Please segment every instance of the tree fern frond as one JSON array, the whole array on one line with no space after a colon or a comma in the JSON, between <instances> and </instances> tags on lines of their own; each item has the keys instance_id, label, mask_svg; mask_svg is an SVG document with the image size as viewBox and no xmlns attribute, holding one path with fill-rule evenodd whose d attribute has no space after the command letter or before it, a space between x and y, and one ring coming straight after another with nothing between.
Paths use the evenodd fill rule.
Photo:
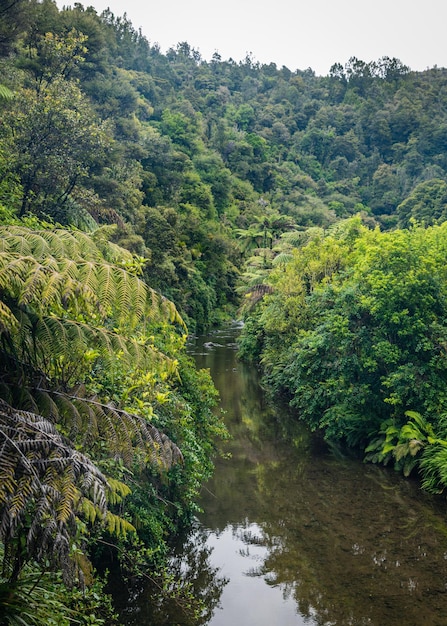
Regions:
<instances>
[{"instance_id":1,"label":"tree fern frond","mask_svg":"<svg viewBox=\"0 0 447 626\"><path fill-rule=\"evenodd\" d=\"M112 513L111 511L107 511L106 515L107 529L109 533L119 537L125 538L129 532L133 533L137 531L134 526L129 522L121 517L117 515Z\"/></svg>"},{"instance_id":2,"label":"tree fern frond","mask_svg":"<svg viewBox=\"0 0 447 626\"><path fill-rule=\"evenodd\" d=\"M80 305L87 311L95 313L101 310L101 304L95 292L89 285L84 283L79 276L73 276L73 264L58 264L54 257L49 257L42 263L31 257L25 257L2 252L0 256L0 287L8 298L16 301L18 306L30 306L37 312L43 314L51 309L60 310L65 310L71 306L75 312Z\"/></svg>"},{"instance_id":3,"label":"tree fern frond","mask_svg":"<svg viewBox=\"0 0 447 626\"><path fill-rule=\"evenodd\" d=\"M246 289L246 295L252 299L258 300L264 296L264 295L273 293L274 290L272 286L267 284L261 283L256 284Z\"/></svg>"},{"instance_id":4,"label":"tree fern frond","mask_svg":"<svg viewBox=\"0 0 447 626\"><path fill-rule=\"evenodd\" d=\"M39 410L45 411L45 407L50 407L52 412L51 419L60 425L73 441L77 441L85 445L100 441L106 442L111 453L121 458L129 465L135 461L135 450L139 449L146 454L153 465L167 469L173 465L183 461L183 456L179 448L163 433L142 417L118 408L110 404L101 403L96 398L85 397L83 389L79 389L77 394L70 394L66 392L37 388L35 392Z\"/></svg>"},{"instance_id":5,"label":"tree fern frond","mask_svg":"<svg viewBox=\"0 0 447 626\"><path fill-rule=\"evenodd\" d=\"M245 298L245 300L241 308L250 311L265 295L273 293L274 290L273 287L267 284L254 281L254 284L249 287L245 287L243 291Z\"/></svg>"},{"instance_id":6,"label":"tree fern frond","mask_svg":"<svg viewBox=\"0 0 447 626\"><path fill-rule=\"evenodd\" d=\"M169 371L173 372L175 368L172 360L152 346L109 330L92 326L83 322L50 316L34 319L24 313L19 311L17 315L19 322L19 333L12 339L15 343L17 352L22 354L25 361L30 362L38 369L45 370L52 376L56 375L58 363L73 361L72 375L75 375L82 363L82 359L85 352L92 347L98 351L98 359L107 367L118 359L129 368L134 367L152 368L155 372ZM60 372L61 380L65 384L70 384L70 379L64 378Z\"/></svg>"},{"instance_id":7,"label":"tree fern frond","mask_svg":"<svg viewBox=\"0 0 447 626\"><path fill-rule=\"evenodd\" d=\"M73 466L68 466L59 478L60 497L56 509L56 518L57 522L67 523L73 514L73 506L77 492L74 473Z\"/></svg>"},{"instance_id":8,"label":"tree fern frond","mask_svg":"<svg viewBox=\"0 0 447 626\"><path fill-rule=\"evenodd\" d=\"M22 256L33 256L39 260L44 258L48 255L51 255L51 251L45 239L38 233L23 227L14 225L0 226L0 236L1 246L0 248L2 252L16 253Z\"/></svg>"},{"instance_id":9,"label":"tree fern frond","mask_svg":"<svg viewBox=\"0 0 447 626\"><path fill-rule=\"evenodd\" d=\"M284 252L280 252L272 261L272 265L274 266L278 266L285 265L291 262L294 258L292 254Z\"/></svg>"},{"instance_id":10,"label":"tree fern frond","mask_svg":"<svg viewBox=\"0 0 447 626\"><path fill-rule=\"evenodd\" d=\"M97 518L100 517L100 511L98 507L88 498L83 497L79 499L77 504L77 508L79 512L86 520L92 524L94 524Z\"/></svg>"},{"instance_id":11,"label":"tree fern frond","mask_svg":"<svg viewBox=\"0 0 447 626\"><path fill-rule=\"evenodd\" d=\"M57 274L57 266L49 267L50 257L45 264L37 263L30 263L27 273L23 276L23 280L18 298L18 305L26 305L30 303L42 304L41 299L42 290L48 285L48 281L52 281L55 282L55 274ZM58 277L56 284L60 284L62 277Z\"/></svg>"},{"instance_id":12,"label":"tree fern frond","mask_svg":"<svg viewBox=\"0 0 447 626\"><path fill-rule=\"evenodd\" d=\"M285 241L289 244L295 247L301 247L310 241L315 240L324 239L325 232L323 228L317 226L313 226L305 229L306 230L296 230L285 232L281 234L281 239Z\"/></svg>"},{"instance_id":13,"label":"tree fern frond","mask_svg":"<svg viewBox=\"0 0 447 626\"><path fill-rule=\"evenodd\" d=\"M32 255L38 260L43 260L48 256L52 256L58 259L69 258L76 260L91 261L115 263L133 258L131 253L117 245L99 238L95 233L90 234L79 230L71 230L58 228L33 230L24 226L16 225L5 225L0 227L0 250L19 253L25 255Z\"/></svg>"},{"instance_id":14,"label":"tree fern frond","mask_svg":"<svg viewBox=\"0 0 447 626\"><path fill-rule=\"evenodd\" d=\"M2 452L0 462L0 538L4 543L15 535L19 526L32 513L27 535L27 550L38 558L45 552L53 554L58 561L68 556L70 525L75 523L75 504L83 487L82 476L89 475L89 488L85 493L105 515L106 509L106 498L107 480L88 458L72 448L50 423L41 416L28 412L16 410L0 399L0 448Z\"/></svg>"},{"instance_id":15,"label":"tree fern frond","mask_svg":"<svg viewBox=\"0 0 447 626\"><path fill-rule=\"evenodd\" d=\"M155 293L139 278L122 267L110 263L109 258L123 262L131 261L133 257L128 251L114 247L111 253L107 255L108 245L102 244L103 252L96 244L92 236L85 233L60 229L43 229L36 231L18 225L0 226L0 288L20 303L32 306L38 311L44 311L57 304L66 309L76 301L93 313L102 305L102 315L115 315L120 322L132 320L133 327L145 318L155 321L167 321L185 326L173 303Z\"/></svg>"},{"instance_id":16,"label":"tree fern frond","mask_svg":"<svg viewBox=\"0 0 447 626\"><path fill-rule=\"evenodd\" d=\"M57 255L53 252L51 253L59 258L68 258L76 260L91 260L99 262L103 260L103 255L101 251L96 245L91 235L80 230L55 229L51 231L44 231L43 236L48 242L52 250L59 250Z\"/></svg>"},{"instance_id":17,"label":"tree fern frond","mask_svg":"<svg viewBox=\"0 0 447 626\"><path fill-rule=\"evenodd\" d=\"M137 322L154 310L155 304L153 300L156 294L146 286L143 281L133 276L122 269L117 282L117 299L120 304L120 311L119 318L121 323L127 319L127 326L132 328L136 326Z\"/></svg>"},{"instance_id":18,"label":"tree fern frond","mask_svg":"<svg viewBox=\"0 0 447 626\"><path fill-rule=\"evenodd\" d=\"M2 250L27 255L31 255L40 261L50 256L60 259L65 258L71 258L77 260L89 259L99 261L104 257L90 236L80 231L72 231L64 229L45 229L33 230L24 226L14 225L0 226L0 237L2 241Z\"/></svg>"},{"instance_id":19,"label":"tree fern frond","mask_svg":"<svg viewBox=\"0 0 447 626\"><path fill-rule=\"evenodd\" d=\"M18 321L17 319L11 310L5 303L0 300L0 334L5 333L9 334L18 331Z\"/></svg>"},{"instance_id":20,"label":"tree fern frond","mask_svg":"<svg viewBox=\"0 0 447 626\"><path fill-rule=\"evenodd\" d=\"M130 494L131 490L129 486L121 481L109 477L107 478L108 484L107 495L107 499L110 504L117 504L121 502L123 498Z\"/></svg>"},{"instance_id":21,"label":"tree fern frond","mask_svg":"<svg viewBox=\"0 0 447 626\"><path fill-rule=\"evenodd\" d=\"M159 296L159 307L160 315L162 319L166 316L169 322L174 323L186 329L186 325L173 302L163 296ZM156 298L156 294L152 290L152 296L155 307Z\"/></svg>"},{"instance_id":22,"label":"tree fern frond","mask_svg":"<svg viewBox=\"0 0 447 626\"><path fill-rule=\"evenodd\" d=\"M126 321L126 326L135 328L138 322L146 318L155 321L165 320L184 326L184 323L172 302L158 295L140 279L122 268L92 261L77 262L65 259L59 262L53 257L47 257L42 263L30 256L25 257L16 253L0 252L0 288L20 305L32 306L35 310L43 314L51 308L70 310L75 314L80 306L88 314L100 314L103 320L108 316L115 317L120 322Z\"/></svg>"}]
</instances>

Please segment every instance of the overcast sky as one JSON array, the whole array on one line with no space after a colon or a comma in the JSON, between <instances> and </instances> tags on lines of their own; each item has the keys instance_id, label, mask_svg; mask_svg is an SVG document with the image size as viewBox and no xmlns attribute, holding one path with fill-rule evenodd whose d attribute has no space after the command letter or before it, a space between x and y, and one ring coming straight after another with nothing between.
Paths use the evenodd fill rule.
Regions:
<instances>
[{"instance_id":1,"label":"overcast sky","mask_svg":"<svg viewBox=\"0 0 447 626\"><path fill-rule=\"evenodd\" d=\"M207 60L217 51L223 59L243 60L249 52L260 63L274 62L280 67L285 64L290 70L313 68L317 75L326 75L334 62L345 63L352 55L366 62L377 60L383 56L396 57L413 70L423 70L432 66L447 67L447 0L305 0L204 0L80 0L84 7L93 6L99 13L108 6L115 15L120 16L126 13L135 28L140 28L151 44L159 43L162 52L185 40ZM57 0L57 6L72 5L75 0Z\"/></svg>"}]
</instances>

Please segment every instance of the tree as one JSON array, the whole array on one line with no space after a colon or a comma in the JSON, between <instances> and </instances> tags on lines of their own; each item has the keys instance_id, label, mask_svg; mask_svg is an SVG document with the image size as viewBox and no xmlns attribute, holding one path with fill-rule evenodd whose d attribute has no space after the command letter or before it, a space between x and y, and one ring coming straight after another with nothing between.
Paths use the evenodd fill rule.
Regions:
<instances>
[{"instance_id":1,"label":"tree","mask_svg":"<svg viewBox=\"0 0 447 626\"><path fill-rule=\"evenodd\" d=\"M67 80L71 78L74 68L85 60L87 35L79 34L73 29L62 37L47 31L44 35L38 34L35 41L29 41L27 54L20 59L19 64L33 76L34 80L33 86L38 92L47 88L54 80L59 79Z\"/></svg>"},{"instance_id":2,"label":"tree","mask_svg":"<svg viewBox=\"0 0 447 626\"><path fill-rule=\"evenodd\" d=\"M24 32L29 23L28 0L5 0L0 7L0 56L7 56L20 34Z\"/></svg>"},{"instance_id":3,"label":"tree","mask_svg":"<svg viewBox=\"0 0 447 626\"><path fill-rule=\"evenodd\" d=\"M269 275L272 293L265 298L261 307L259 322L264 334L262 358L268 380L279 390L285 390L300 417L314 429L322 430L327 438L340 440L354 447L365 447L387 419L393 419L398 428L406 422L405 411L419 411L436 429L447 402L444 380L447 370L447 360L442 347L447 338L444 321L447 308L444 259L447 231L444 226L382 233L365 229L356 217L337 226L322 240L309 242L293 260Z\"/></svg>"},{"instance_id":4,"label":"tree","mask_svg":"<svg viewBox=\"0 0 447 626\"><path fill-rule=\"evenodd\" d=\"M12 151L9 167L11 173L18 175L22 188L22 193L19 203L18 211L21 216L29 212L44 216L50 216L63 223L68 223L74 219L70 215L70 199L73 191L86 177L91 167L97 167L105 153L109 141L106 136L104 127L97 121L94 112L76 84L57 77L45 89L37 91L26 89L21 90L10 104L4 118L3 132L9 134Z\"/></svg>"},{"instance_id":5,"label":"tree","mask_svg":"<svg viewBox=\"0 0 447 626\"><path fill-rule=\"evenodd\" d=\"M400 227L408 228L412 221L423 223L426 227L435 223L441 223L447 219L447 184L444 180L438 179L433 179L421 183L415 187L409 196L402 202L397 207L398 222Z\"/></svg>"}]
</instances>

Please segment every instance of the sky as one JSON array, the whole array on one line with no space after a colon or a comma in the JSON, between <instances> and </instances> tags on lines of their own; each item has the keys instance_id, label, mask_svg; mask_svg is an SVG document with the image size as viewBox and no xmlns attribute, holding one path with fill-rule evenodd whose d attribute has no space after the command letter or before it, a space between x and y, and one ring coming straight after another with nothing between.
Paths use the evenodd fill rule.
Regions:
<instances>
[{"instance_id":1,"label":"sky","mask_svg":"<svg viewBox=\"0 0 447 626\"><path fill-rule=\"evenodd\" d=\"M108 7L117 17L126 14L136 29L140 28L151 44L158 43L163 53L180 42L187 42L207 60L217 51L224 61L230 58L237 62L249 55L261 64L274 62L279 68L284 65L293 71L312 68L317 75L327 75L332 65L337 62L344 65L352 55L366 62L375 61L384 56L395 57L416 72L436 66L447 67L447 39L446 34L447 0L319 0L212 0L80 0L84 7L93 6L99 13ZM56 0L59 7L74 4L74 0Z\"/></svg>"}]
</instances>

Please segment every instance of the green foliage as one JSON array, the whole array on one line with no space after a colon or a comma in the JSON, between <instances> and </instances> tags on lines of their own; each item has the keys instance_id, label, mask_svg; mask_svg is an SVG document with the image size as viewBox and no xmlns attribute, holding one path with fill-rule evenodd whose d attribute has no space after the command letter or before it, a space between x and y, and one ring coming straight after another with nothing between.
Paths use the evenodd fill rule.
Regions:
<instances>
[{"instance_id":1,"label":"green foliage","mask_svg":"<svg viewBox=\"0 0 447 626\"><path fill-rule=\"evenodd\" d=\"M435 427L446 405L444 380L447 364L443 347L447 332L443 323L447 307L444 254L447 232L444 226L387 233L367 230L356 218L339 225L322 239L310 241L301 248L300 254L282 268L276 268L267 276L273 291L263 299L255 331L261 344L261 358L267 378L274 387L287 393L299 416L314 429L322 429L328 439L340 439L350 446L366 447L380 430L382 423L393 419L398 433L405 410L419 411ZM254 329L249 324L243 334L251 335Z\"/></svg>"},{"instance_id":2,"label":"green foliage","mask_svg":"<svg viewBox=\"0 0 447 626\"><path fill-rule=\"evenodd\" d=\"M18 202L18 208L21 215L31 212L40 215L48 215L64 223L72 221L65 208L72 192L81 179L87 175L95 160L101 158L101 153L105 150L106 140L103 129L93 121L94 116L92 110L83 99L78 87L73 83L56 78L42 91L23 90L18 93L5 117L6 128L11 134L11 152L9 162L10 173L17 176L21 184L22 194Z\"/></svg>"},{"instance_id":3,"label":"green foliage","mask_svg":"<svg viewBox=\"0 0 447 626\"><path fill-rule=\"evenodd\" d=\"M422 487L432 493L444 493L447 486L447 441L443 439L435 441L434 445L427 446L424 450L423 455L420 461L420 468L422 479Z\"/></svg>"},{"instance_id":4,"label":"green foliage","mask_svg":"<svg viewBox=\"0 0 447 626\"><path fill-rule=\"evenodd\" d=\"M26 575L22 575L21 579L11 586L10 581L0 579L0 605L2 609L2 623L6 626L43 626L44 624L66 626L70 626L72 614L63 600L62 593L58 591L56 586L50 577L43 577L38 573L33 573Z\"/></svg>"},{"instance_id":5,"label":"green foliage","mask_svg":"<svg viewBox=\"0 0 447 626\"><path fill-rule=\"evenodd\" d=\"M412 411L408 411L404 414L409 418L408 422L399 428L390 420L381 425L378 437L369 444L365 450L365 461L387 464L393 459L395 470L402 471L405 476L409 476L415 468L420 468L422 453L427 445L432 445L441 442L436 437L431 424L425 421L419 413Z\"/></svg>"},{"instance_id":6,"label":"green foliage","mask_svg":"<svg viewBox=\"0 0 447 626\"><path fill-rule=\"evenodd\" d=\"M412 192L397 208L398 222L401 227L410 227L412 222L423 223L426 227L435 223L441 223L447 219L447 183L441 179L433 179L419 184Z\"/></svg>"},{"instance_id":7,"label":"green foliage","mask_svg":"<svg viewBox=\"0 0 447 626\"><path fill-rule=\"evenodd\" d=\"M236 256L232 233L236 229L246 230L266 217L265 206L303 227L329 224L365 208L387 229L397 222L397 206L406 212L419 185L446 179L445 140L445 112L436 103L446 87L446 73L438 69L415 74L399 60L386 57L368 63L353 57L344 65L335 63L328 77L316 77L312 71L294 71L248 62L224 61L217 55L208 63L185 41L164 56L126 19L106 11L100 15L80 4L59 10L53 1L38 3L15 2L11 9L18 28L6 36L2 62L2 86L15 98L0 101L4 121L0 143L0 201L16 212L51 216L58 222L93 229L96 223L117 225L121 234L114 239L151 261L155 287L172 299L193 328L206 327L235 309L235 278L246 255ZM167 228L174 245L157 245L155 235L140 227L139 214L150 209L161 216L176 215ZM211 267L216 251L206 259L208 236L218 232L232 258L228 264L220 257L216 274ZM442 201L436 198L416 211L416 219L442 219Z\"/></svg>"},{"instance_id":8,"label":"green foliage","mask_svg":"<svg viewBox=\"0 0 447 626\"><path fill-rule=\"evenodd\" d=\"M16 0L12 2L5 3L0 10L0 56L6 56L10 53L17 41L19 36L24 32L28 25L30 20L29 9L29 4L28 0Z\"/></svg>"},{"instance_id":9,"label":"green foliage","mask_svg":"<svg viewBox=\"0 0 447 626\"><path fill-rule=\"evenodd\" d=\"M73 588L65 587L60 574L40 571L37 563L29 563L23 569L17 581L13 583L4 576L0 576L0 603L2 624L10 626L67 626L71 624L96 625L107 624L111 625L117 623L110 596L105 593L103 580L89 581L89 585L83 591ZM0 554L3 558L3 549L0 545Z\"/></svg>"},{"instance_id":10,"label":"green foliage","mask_svg":"<svg viewBox=\"0 0 447 626\"><path fill-rule=\"evenodd\" d=\"M407 423L398 428L393 420L389 420L382 424L378 437L372 440L365 450L365 461L386 464L393 460L395 469L408 476L413 472L417 471L421 479L422 487L432 493L443 493L447 486L447 440L438 436L435 432L433 426L417 412L407 410L405 414L408 419ZM438 429L445 435L445 415L442 415L438 423Z\"/></svg>"}]
</instances>

